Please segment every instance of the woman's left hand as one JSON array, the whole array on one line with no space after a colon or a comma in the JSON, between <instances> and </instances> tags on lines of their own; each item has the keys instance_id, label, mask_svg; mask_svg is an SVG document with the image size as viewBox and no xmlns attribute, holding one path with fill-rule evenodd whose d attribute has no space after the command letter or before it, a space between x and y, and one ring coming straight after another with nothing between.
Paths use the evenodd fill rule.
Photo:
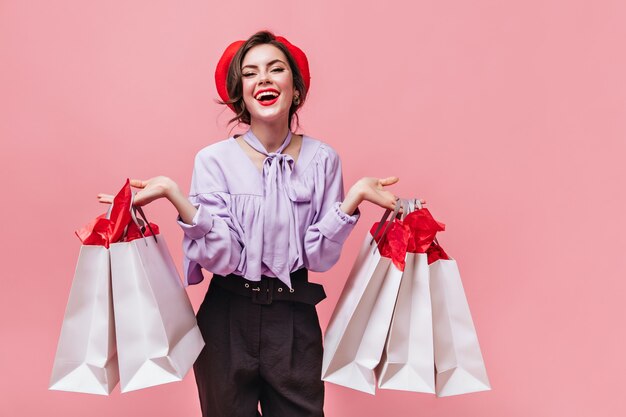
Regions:
<instances>
[{"instance_id":1,"label":"woman's left hand","mask_svg":"<svg viewBox=\"0 0 626 417\"><path fill-rule=\"evenodd\" d=\"M364 177L357 181L350 189L347 194L343 204L345 209L344 211L351 214L362 201L369 201L383 208L394 210L398 197L383 187L393 185L399 181L398 177L393 176L385 178ZM424 199L419 201L423 204L427 203ZM402 208L398 211L402 214Z\"/></svg>"}]
</instances>

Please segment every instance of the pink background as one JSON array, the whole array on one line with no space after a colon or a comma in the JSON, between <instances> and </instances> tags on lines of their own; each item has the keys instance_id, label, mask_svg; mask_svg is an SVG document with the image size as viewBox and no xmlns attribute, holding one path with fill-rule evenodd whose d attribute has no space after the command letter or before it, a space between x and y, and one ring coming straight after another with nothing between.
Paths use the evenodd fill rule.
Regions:
<instances>
[{"instance_id":1,"label":"pink background","mask_svg":"<svg viewBox=\"0 0 626 417\"><path fill-rule=\"evenodd\" d=\"M626 7L621 0L436 1L238 1L233 3L200 1L0 1L0 163L4 172L1 247L4 284L0 293L0 416L200 416L193 374L178 383L107 397L46 390L80 243L72 232L105 210L94 195L118 190L126 178L169 175L187 192L195 153L202 147L227 137L229 112L215 104L214 67L225 45L265 27L285 36L309 54L313 87L301 117L301 131L332 144L342 156L346 189L362 176L399 176L401 181L390 189L399 196L425 198L432 213L448 227L440 241L458 260L493 391L440 399L428 395L380 390L374 397L327 383L327 416L557 416L626 415L624 388L626 338L623 325L625 281L624 159L626 148ZM381 213L377 207L363 203L363 218L346 243L341 260L330 272L312 275L326 286L329 298L318 307L323 326L327 323L365 232ZM148 216L161 226L176 260L181 260L181 233L174 221L176 212L165 200L149 205ZM197 309L207 287L207 281L187 290Z\"/></svg>"}]
</instances>

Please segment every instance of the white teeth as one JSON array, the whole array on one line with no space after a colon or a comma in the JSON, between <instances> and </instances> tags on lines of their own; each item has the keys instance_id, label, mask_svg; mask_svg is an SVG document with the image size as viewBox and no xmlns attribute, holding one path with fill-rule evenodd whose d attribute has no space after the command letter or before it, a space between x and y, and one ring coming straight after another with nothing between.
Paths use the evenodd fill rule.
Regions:
<instances>
[{"instance_id":1,"label":"white teeth","mask_svg":"<svg viewBox=\"0 0 626 417\"><path fill-rule=\"evenodd\" d=\"M262 98L268 96L273 98L278 96L278 93L269 91L267 91L259 94L255 97L257 100Z\"/></svg>"}]
</instances>

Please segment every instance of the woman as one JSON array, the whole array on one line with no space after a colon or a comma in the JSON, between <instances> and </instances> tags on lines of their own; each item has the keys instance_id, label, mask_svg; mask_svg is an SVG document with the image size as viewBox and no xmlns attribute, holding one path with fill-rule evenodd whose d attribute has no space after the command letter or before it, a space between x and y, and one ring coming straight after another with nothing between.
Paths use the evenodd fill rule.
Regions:
<instances>
[{"instance_id":1,"label":"woman","mask_svg":"<svg viewBox=\"0 0 626 417\"><path fill-rule=\"evenodd\" d=\"M249 131L203 148L196 156L189 198L183 194L177 184L169 178L161 176L146 180L132 180L131 185L140 189L135 198L136 205L144 205L159 198L167 198L179 212L178 222L184 232L185 284L198 284L203 278L201 268L213 273L212 283L196 316L206 344L194 366L203 416L249 416L257 414L258 405L266 416L323 416L324 385L321 380L322 340L315 304L325 297L321 286L308 282L307 270L326 271L337 262L343 244L359 218L358 205L364 200L389 209L395 208L396 196L383 188L398 181L396 177L381 179L366 177L356 182L344 197L340 158L328 144L307 136L292 133L290 124L305 101L309 85L309 70L305 54L285 39L262 30L245 41L232 43L222 56L216 72L216 84L223 102L236 112L235 121L249 125ZM111 195L99 195L101 202L111 202Z\"/></svg>"}]
</instances>

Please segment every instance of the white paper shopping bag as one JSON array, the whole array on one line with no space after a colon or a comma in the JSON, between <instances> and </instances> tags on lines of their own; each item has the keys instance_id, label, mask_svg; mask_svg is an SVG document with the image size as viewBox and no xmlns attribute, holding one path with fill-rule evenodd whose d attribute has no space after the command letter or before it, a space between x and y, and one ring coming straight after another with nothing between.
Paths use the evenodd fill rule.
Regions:
<instances>
[{"instance_id":1,"label":"white paper shopping bag","mask_svg":"<svg viewBox=\"0 0 626 417\"><path fill-rule=\"evenodd\" d=\"M203 348L204 344L191 304L176 270L163 236L159 234L127 242L113 243L110 248L111 256L111 271L121 391L125 392L169 382L180 381L190 369Z\"/></svg>"},{"instance_id":2,"label":"white paper shopping bag","mask_svg":"<svg viewBox=\"0 0 626 417\"><path fill-rule=\"evenodd\" d=\"M371 394L375 393L376 382L374 368L378 365L387 335L400 282L402 271L395 266L390 257L382 256L376 241L381 242L386 238L388 231L397 233L401 226L394 221L400 206L398 204L391 221L385 222L391 211L386 212L378 225L373 227L365 238L325 333L325 345L322 372L322 380L345 386ZM385 224L381 237L376 236Z\"/></svg>"},{"instance_id":3,"label":"white paper shopping bag","mask_svg":"<svg viewBox=\"0 0 626 417\"><path fill-rule=\"evenodd\" d=\"M96 394L108 395L119 381L114 326L113 306L111 296L109 252L105 246L82 245L80 251L55 356L49 389Z\"/></svg>"},{"instance_id":4,"label":"white paper shopping bag","mask_svg":"<svg viewBox=\"0 0 626 417\"><path fill-rule=\"evenodd\" d=\"M409 234L405 266L389 332L381 362L377 368L378 388L430 393L435 393L435 382L431 298L430 294L428 258L426 252L437 232L444 229L444 225L436 221L427 209L423 209L419 199L408 200L408 205L402 216L404 226Z\"/></svg>"},{"instance_id":5,"label":"white paper shopping bag","mask_svg":"<svg viewBox=\"0 0 626 417\"><path fill-rule=\"evenodd\" d=\"M381 362L377 370L378 388L401 390L428 393L435 393L435 382L433 340L432 317L429 281L429 271L426 253L407 253L406 262L389 332Z\"/></svg>"},{"instance_id":6,"label":"white paper shopping bag","mask_svg":"<svg viewBox=\"0 0 626 417\"><path fill-rule=\"evenodd\" d=\"M443 254L429 265L433 318L434 347L436 371L436 393L440 397L489 390L491 389L470 310L465 294L456 261L445 254L437 244L433 244L432 249Z\"/></svg>"}]
</instances>

